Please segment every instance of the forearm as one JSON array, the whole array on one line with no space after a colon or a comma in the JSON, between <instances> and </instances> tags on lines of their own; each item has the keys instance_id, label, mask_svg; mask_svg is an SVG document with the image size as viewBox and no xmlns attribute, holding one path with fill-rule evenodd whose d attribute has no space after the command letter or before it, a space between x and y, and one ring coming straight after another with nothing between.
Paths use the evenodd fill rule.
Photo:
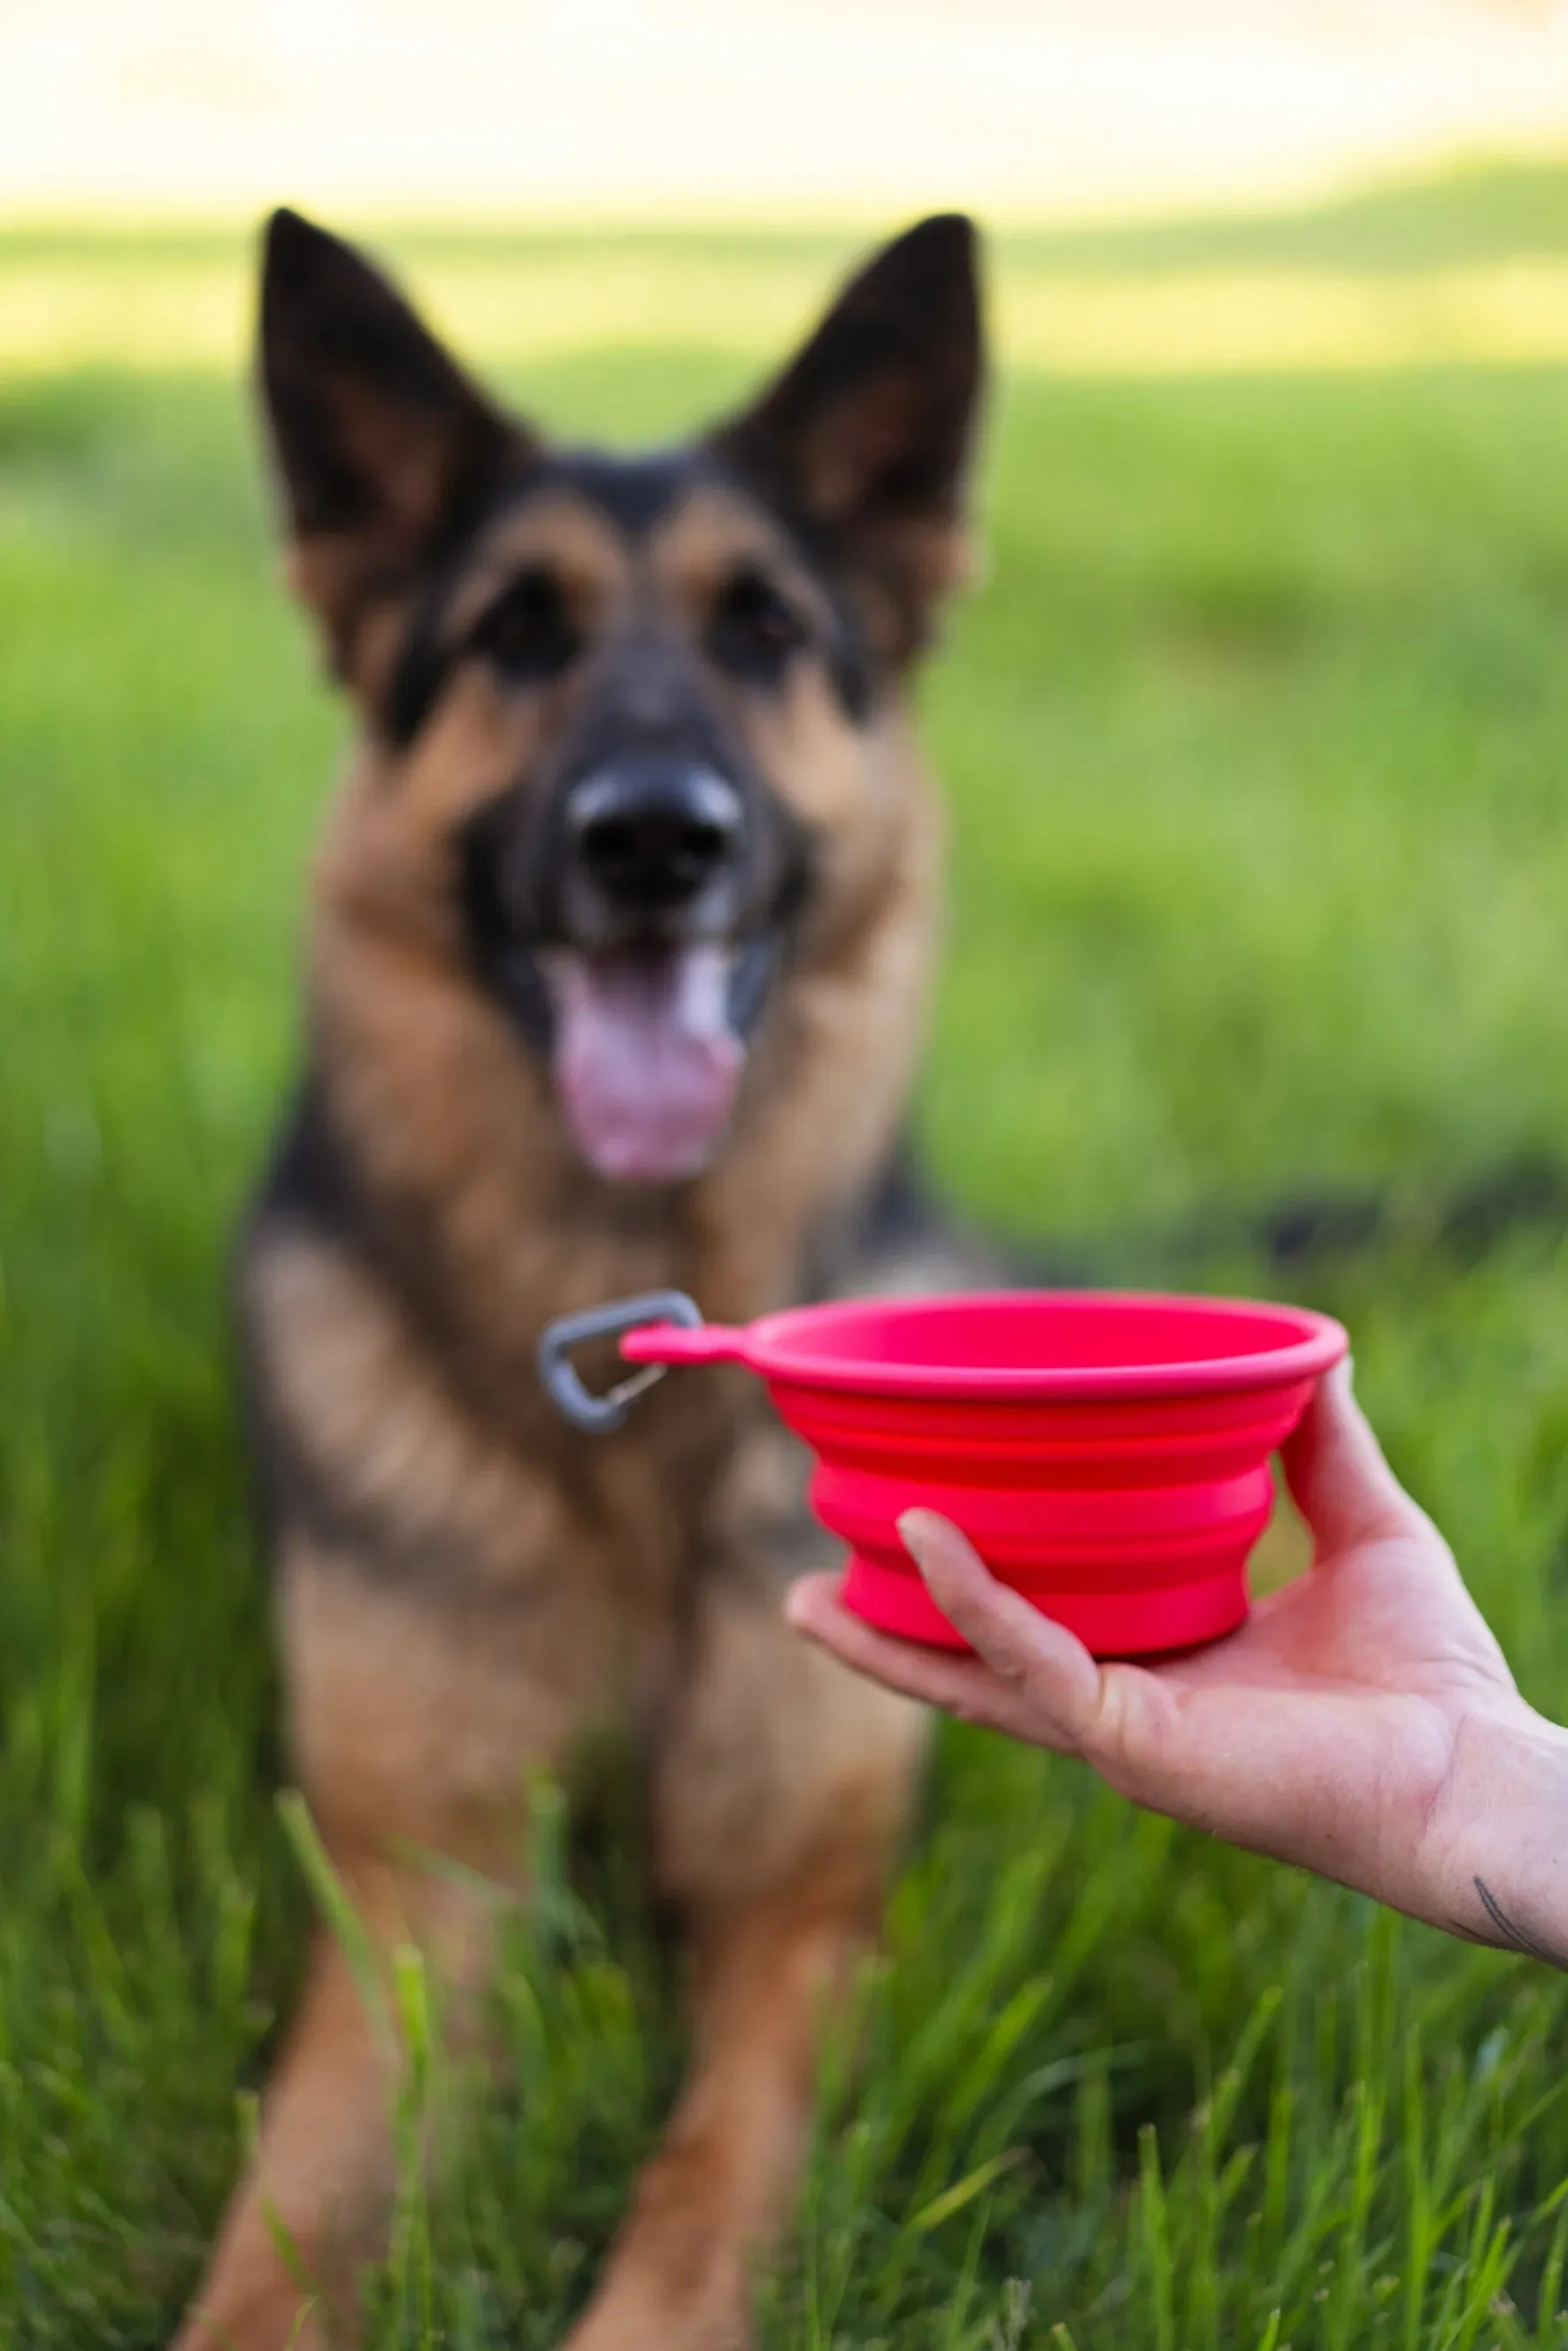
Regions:
<instances>
[{"instance_id":1,"label":"forearm","mask_svg":"<svg viewBox=\"0 0 1568 2351\"><path fill-rule=\"evenodd\" d=\"M1517 1719L1483 1717L1467 1720L1459 1734L1453 1769L1420 1845L1420 1869L1406 1907L1435 1924L1478 1942L1513 1950L1568 1971L1568 1732L1521 1706Z\"/></svg>"}]
</instances>

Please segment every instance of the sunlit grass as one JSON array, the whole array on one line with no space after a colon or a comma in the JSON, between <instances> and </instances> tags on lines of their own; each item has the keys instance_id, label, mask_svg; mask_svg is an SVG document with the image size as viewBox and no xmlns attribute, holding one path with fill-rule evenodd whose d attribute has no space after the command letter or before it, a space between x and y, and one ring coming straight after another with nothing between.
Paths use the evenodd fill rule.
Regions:
<instances>
[{"instance_id":1,"label":"sunlit grass","mask_svg":"<svg viewBox=\"0 0 1568 2351\"><path fill-rule=\"evenodd\" d=\"M1470 213L1456 196L1467 183L1438 183L1424 209L1393 191L1302 214L996 236L990 246L998 349L1010 367L1069 373L1291 372L1549 362L1568 358L1568 222L1550 173L1525 172L1479 179ZM802 328L830 278L866 245L869 231L768 235L761 233L425 232L388 227L366 240L402 267L435 316L465 349L494 366L527 366L585 349L631 350L656 342L765 356ZM85 232L0 235L0 367L20 372L107 367L233 373L246 360L254 301L254 243L235 234Z\"/></svg>"},{"instance_id":2,"label":"sunlit grass","mask_svg":"<svg viewBox=\"0 0 1568 2351\"><path fill-rule=\"evenodd\" d=\"M1366 370L1451 364L1513 364L1568 360L1568 261L1526 260L1488 267L1364 275L1307 268L1281 274L1239 267L1088 277L1031 264L1002 246L995 275L996 346L1009 365L1071 373L1166 374ZM654 340L764 355L801 327L823 287L822 263L751 254L685 256L676 242L664 252L517 252L437 260L410 273L432 312L465 348L488 363L525 365L585 348L634 350ZM9 260L0 246L0 367L22 372L103 366L234 372L244 361L252 308L249 276L243 264L162 259L155 251L125 266L84 258Z\"/></svg>"}]
</instances>

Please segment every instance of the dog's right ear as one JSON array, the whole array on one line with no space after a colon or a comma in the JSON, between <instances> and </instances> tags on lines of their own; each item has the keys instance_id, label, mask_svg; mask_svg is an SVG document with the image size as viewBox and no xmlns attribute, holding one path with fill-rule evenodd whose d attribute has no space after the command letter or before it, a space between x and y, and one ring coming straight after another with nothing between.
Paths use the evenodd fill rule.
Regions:
<instances>
[{"instance_id":1,"label":"dog's right ear","mask_svg":"<svg viewBox=\"0 0 1568 2351\"><path fill-rule=\"evenodd\" d=\"M921 647L936 602L967 571L966 497L985 370L975 231L967 217L949 214L929 217L881 250L846 287L801 351L746 413L720 426L711 438L718 454L811 529L874 594L891 651L900 659Z\"/></svg>"},{"instance_id":2,"label":"dog's right ear","mask_svg":"<svg viewBox=\"0 0 1568 2351\"><path fill-rule=\"evenodd\" d=\"M350 246L291 211L278 210L267 226L262 272L258 368L296 588L317 612L339 674L350 673L360 623L373 606L405 589L418 570L507 475L526 465L534 444L484 398L388 282Z\"/></svg>"}]
</instances>

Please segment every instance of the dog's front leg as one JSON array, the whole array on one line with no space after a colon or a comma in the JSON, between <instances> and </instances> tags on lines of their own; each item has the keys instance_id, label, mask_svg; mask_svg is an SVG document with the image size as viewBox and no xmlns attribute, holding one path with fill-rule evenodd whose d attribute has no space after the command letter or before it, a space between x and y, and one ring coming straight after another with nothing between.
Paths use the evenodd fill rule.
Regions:
<instances>
[{"instance_id":1,"label":"dog's front leg","mask_svg":"<svg viewBox=\"0 0 1568 2351\"><path fill-rule=\"evenodd\" d=\"M660 1876L689 1926L695 2050L687 2083L661 2147L643 2173L603 2283L570 2341L569 2351L727 2351L747 2339L751 2267L789 2212L809 2126L817 2033L876 1921L892 1845L903 1815L924 1732L921 1718L808 1650L781 1623L777 1584L716 1587L705 1605L692 1679L662 1761L656 1792Z\"/></svg>"},{"instance_id":2,"label":"dog's front leg","mask_svg":"<svg viewBox=\"0 0 1568 2351\"><path fill-rule=\"evenodd\" d=\"M866 1919L843 1917L834 1898L822 1903L809 1878L773 1911L759 1906L706 1924L694 1980L698 2044L691 2074L660 2148L639 2179L632 2206L599 2294L570 2341L570 2351L729 2351L745 2339L750 2262L773 2234L794 2184L809 2114L814 2032Z\"/></svg>"},{"instance_id":3,"label":"dog's front leg","mask_svg":"<svg viewBox=\"0 0 1568 2351\"><path fill-rule=\"evenodd\" d=\"M490 1614L469 1617L444 1604L440 1592L381 1573L374 1558L328 1553L295 1534L283 1544L281 1618L294 1761L380 1986L361 1985L334 1939L321 1935L293 2026L264 2097L256 2157L235 2194L176 2351L310 2351L353 2335L359 2271L383 2251L395 2176L392 2122L402 2064L388 1993L396 1953L408 1946L420 1951L434 1991L444 2043L455 2054L478 2049L501 1910L526 1892L526 1770L556 1756L571 1698L541 1696L524 1655L510 1649Z\"/></svg>"},{"instance_id":4,"label":"dog's front leg","mask_svg":"<svg viewBox=\"0 0 1568 2351\"><path fill-rule=\"evenodd\" d=\"M283 2054L264 2097L257 2146L247 2174L235 2192L206 2273L177 2339L174 2351L317 2351L354 2339L358 2274L382 2252L395 2180L392 2116L400 2065L389 2001L373 2016L340 1946L324 1932L317 1938L307 1983ZM448 2040L460 2042L472 2023L476 1991L488 1970L493 1925L481 1901L421 1870L340 1855L335 1864L362 1924L371 1964L386 1973L393 1949L410 1941L422 1948L443 1985Z\"/></svg>"}]
</instances>

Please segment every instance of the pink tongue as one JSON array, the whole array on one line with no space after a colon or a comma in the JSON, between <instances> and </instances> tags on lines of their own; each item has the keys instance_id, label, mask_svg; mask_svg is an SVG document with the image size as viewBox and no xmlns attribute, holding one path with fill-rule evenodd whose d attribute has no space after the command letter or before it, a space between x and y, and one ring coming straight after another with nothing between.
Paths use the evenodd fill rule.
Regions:
<instances>
[{"instance_id":1,"label":"pink tongue","mask_svg":"<svg viewBox=\"0 0 1568 2351\"><path fill-rule=\"evenodd\" d=\"M549 975L558 1022L555 1072L567 1118L579 1146L599 1174L620 1180L666 1181L695 1174L706 1161L728 1121L744 1060L743 1048L728 1025L726 1002L729 956L716 947L692 947L654 959L591 960L572 952L552 958Z\"/></svg>"}]
</instances>

